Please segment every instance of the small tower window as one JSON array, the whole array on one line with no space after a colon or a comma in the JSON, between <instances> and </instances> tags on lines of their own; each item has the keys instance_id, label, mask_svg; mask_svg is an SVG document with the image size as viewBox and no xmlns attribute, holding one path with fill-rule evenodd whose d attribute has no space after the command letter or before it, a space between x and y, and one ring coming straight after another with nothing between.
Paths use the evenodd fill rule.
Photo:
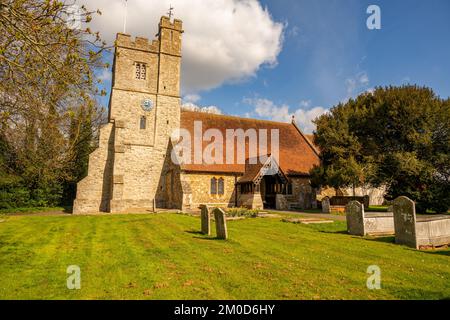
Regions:
<instances>
[{"instance_id":1,"label":"small tower window","mask_svg":"<svg viewBox=\"0 0 450 320\"><path fill-rule=\"evenodd\" d=\"M144 116L143 115L140 119L140 128L141 130L145 130L146 128L146 117Z\"/></svg>"},{"instance_id":2,"label":"small tower window","mask_svg":"<svg viewBox=\"0 0 450 320\"><path fill-rule=\"evenodd\" d=\"M146 64L142 63L135 63L136 70L135 71L135 78L139 80L146 80Z\"/></svg>"}]
</instances>

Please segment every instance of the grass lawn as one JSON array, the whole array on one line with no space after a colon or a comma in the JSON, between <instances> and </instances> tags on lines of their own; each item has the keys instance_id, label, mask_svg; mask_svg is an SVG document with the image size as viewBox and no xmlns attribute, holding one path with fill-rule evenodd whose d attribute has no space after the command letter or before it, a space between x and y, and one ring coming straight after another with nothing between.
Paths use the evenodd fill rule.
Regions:
<instances>
[{"instance_id":1,"label":"grass lawn","mask_svg":"<svg viewBox=\"0 0 450 320\"><path fill-rule=\"evenodd\" d=\"M371 207L370 205L367 211L370 212L388 212L388 206L378 206L372 205Z\"/></svg>"},{"instance_id":2,"label":"grass lawn","mask_svg":"<svg viewBox=\"0 0 450 320\"><path fill-rule=\"evenodd\" d=\"M71 207L26 207L22 208L2 209L0 209L0 215L3 214L12 214L10 215L17 214L31 214L49 212L56 212L58 211L71 212Z\"/></svg>"},{"instance_id":3,"label":"grass lawn","mask_svg":"<svg viewBox=\"0 0 450 320\"><path fill-rule=\"evenodd\" d=\"M70 216L0 216L0 299L398 299L441 299L450 297L450 251L421 252L392 243L392 238L376 239L355 237L345 234L345 223L309 226L284 223L277 219L251 219L228 222L230 240L222 241L200 235L196 232L200 224L199 218L172 214L152 215ZM66 285L66 267L77 264L81 269L81 290L67 290ZM381 290L366 289L367 269L371 264L381 267Z\"/></svg>"}]
</instances>

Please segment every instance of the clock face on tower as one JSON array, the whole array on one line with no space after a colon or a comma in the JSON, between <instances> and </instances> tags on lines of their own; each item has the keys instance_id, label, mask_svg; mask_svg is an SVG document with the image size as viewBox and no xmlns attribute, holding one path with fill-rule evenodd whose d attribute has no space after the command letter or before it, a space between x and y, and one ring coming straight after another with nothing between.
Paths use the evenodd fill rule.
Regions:
<instances>
[{"instance_id":1,"label":"clock face on tower","mask_svg":"<svg viewBox=\"0 0 450 320\"><path fill-rule=\"evenodd\" d=\"M150 99L144 99L141 104L142 109L147 112L151 111L153 108L154 104L152 100Z\"/></svg>"}]
</instances>

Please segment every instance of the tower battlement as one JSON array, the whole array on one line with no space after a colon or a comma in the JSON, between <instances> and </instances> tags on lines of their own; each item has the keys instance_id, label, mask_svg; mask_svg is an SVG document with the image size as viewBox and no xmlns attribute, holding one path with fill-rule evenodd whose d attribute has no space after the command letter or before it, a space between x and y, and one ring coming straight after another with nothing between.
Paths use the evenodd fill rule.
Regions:
<instances>
[{"instance_id":1,"label":"tower battlement","mask_svg":"<svg viewBox=\"0 0 450 320\"><path fill-rule=\"evenodd\" d=\"M182 27L182 21L178 19L175 19L172 23L168 16L162 16L160 22L159 26L165 28L173 29L180 32L183 32Z\"/></svg>"},{"instance_id":2,"label":"tower battlement","mask_svg":"<svg viewBox=\"0 0 450 320\"><path fill-rule=\"evenodd\" d=\"M160 19L159 28L158 39L150 40L144 37L135 37L135 39L132 39L131 35L122 33L117 33L115 45L118 47L122 47L139 50L155 52L159 52L160 50L161 29L168 29L182 33L184 32L182 28L182 21L176 18L172 23L169 18L165 16Z\"/></svg>"},{"instance_id":3,"label":"tower battlement","mask_svg":"<svg viewBox=\"0 0 450 320\"><path fill-rule=\"evenodd\" d=\"M148 51L157 52L159 51L159 40L154 40L150 41L148 38L142 37L137 37L133 40L131 36L131 35L120 33L118 33L116 37L116 46L119 47L131 48L132 49Z\"/></svg>"}]
</instances>

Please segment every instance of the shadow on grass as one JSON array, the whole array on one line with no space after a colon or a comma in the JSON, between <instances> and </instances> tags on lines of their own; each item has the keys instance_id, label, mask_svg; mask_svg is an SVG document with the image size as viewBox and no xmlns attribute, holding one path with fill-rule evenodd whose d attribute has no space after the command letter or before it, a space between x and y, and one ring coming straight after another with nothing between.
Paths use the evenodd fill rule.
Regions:
<instances>
[{"instance_id":1,"label":"shadow on grass","mask_svg":"<svg viewBox=\"0 0 450 320\"><path fill-rule=\"evenodd\" d=\"M203 235L204 234L200 231L188 230L184 232L186 232L186 233L199 235Z\"/></svg>"},{"instance_id":2,"label":"shadow on grass","mask_svg":"<svg viewBox=\"0 0 450 320\"><path fill-rule=\"evenodd\" d=\"M358 239L360 239L370 241L386 243L395 243L395 236L381 236L377 237L371 236L365 236L365 237L353 235L349 234L348 231L344 230L319 230L320 233L335 234L339 234L346 235L353 238Z\"/></svg>"},{"instance_id":3,"label":"shadow on grass","mask_svg":"<svg viewBox=\"0 0 450 320\"><path fill-rule=\"evenodd\" d=\"M218 237L208 237L204 236L206 237L194 237L192 238L202 240L209 241L227 241L227 240L216 238Z\"/></svg>"},{"instance_id":4,"label":"shadow on grass","mask_svg":"<svg viewBox=\"0 0 450 320\"><path fill-rule=\"evenodd\" d=\"M371 241L386 243L395 243L395 236L381 236L379 237L363 237L364 240Z\"/></svg>"},{"instance_id":5,"label":"shadow on grass","mask_svg":"<svg viewBox=\"0 0 450 320\"><path fill-rule=\"evenodd\" d=\"M350 235L347 231L343 230L317 230L316 228L317 231L321 233L336 234Z\"/></svg>"},{"instance_id":6,"label":"shadow on grass","mask_svg":"<svg viewBox=\"0 0 450 320\"><path fill-rule=\"evenodd\" d=\"M198 231L190 230L185 231L185 232L190 234L197 235L192 238L197 239L209 241L225 241L225 240L217 238L218 237L208 236L203 234L202 232Z\"/></svg>"},{"instance_id":7,"label":"shadow on grass","mask_svg":"<svg viewBox=\"0 0 450 320\"><path fill-rule=\"evenodd\" d=\"M439 255L448 256L450 257L450 250L448 249L437 249L435 250L423 250L420 252L427 254Z\"/></svg>"}]
</instances>

